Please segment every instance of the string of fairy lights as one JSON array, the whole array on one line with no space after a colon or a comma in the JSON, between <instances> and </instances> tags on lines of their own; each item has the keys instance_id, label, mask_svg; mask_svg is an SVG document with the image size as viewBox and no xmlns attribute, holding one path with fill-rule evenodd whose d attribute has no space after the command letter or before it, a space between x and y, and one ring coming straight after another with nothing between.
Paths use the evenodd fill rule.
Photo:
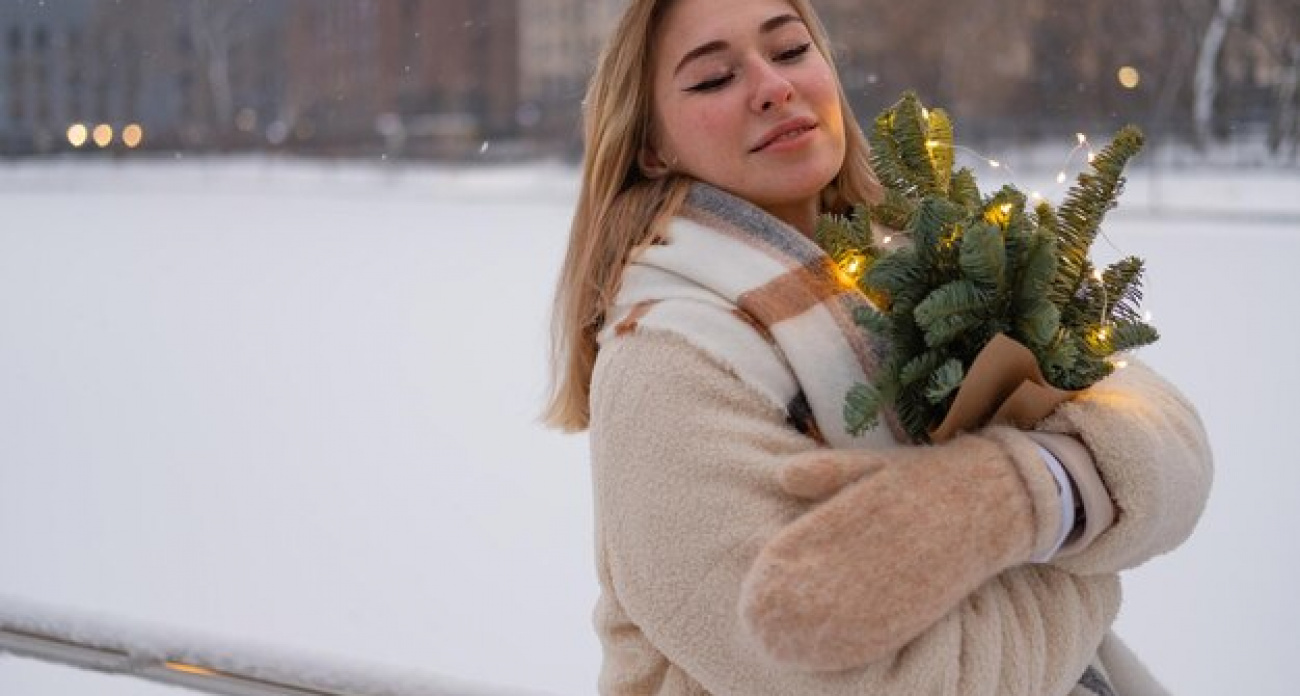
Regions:
<instances>
[{"instance_id":1,"label":"string of fairy lights","mask_svg":"<svg viewBox=\"0 0 1300 696\"><path fill-rule=\"evenodd\" d=\"M1082 151L1088 164L1094 163L1097 155L1085 133L1075 133L1076 144L1066 155L1064 163L1055 176L1056 185L1064 185L1069 178L1069 171L1076 158ZM929 152L941 147L947 147L954 151L965 153L991 169L1005 171L1011 176L1015 176L1014 169L1004 162L987 156L970 147L954 144L948 144L932 139L924 143ZM1110 336L1110 327L1106 321L1110 299L1106 294L1103 271L1098 268L1093 270L1092 277L1097 283L1103 297L1100 325L1095 336L1099 342L1103 342ZM853 253L842 261L841 268L854 285L865 269L865 257ZM989 222L1001 226L1007 223L1014 206L1008 202L985 214ZM1123 369L1129 366L1128 360L1116 359L1110 362L1117 369ZM1036 190L1031 192L1030 199L1036 202L1046 200L1042 193ZM922 108L922 117L927 123L930 119L930 109ZM1154 317L1151 311L1144 311L1144 321L1150 323ZM885 236L882 241L888 245L892 240L892 236ZM1111 246L1119 250L1103 233L1102 235Z\"/></svg>"}]
</instances>

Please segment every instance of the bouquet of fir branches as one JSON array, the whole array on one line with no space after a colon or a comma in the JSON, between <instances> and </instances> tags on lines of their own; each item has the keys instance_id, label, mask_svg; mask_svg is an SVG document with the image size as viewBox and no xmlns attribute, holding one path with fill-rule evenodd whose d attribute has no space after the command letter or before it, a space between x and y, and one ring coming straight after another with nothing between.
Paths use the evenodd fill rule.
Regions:
<instances>
[{"instance_id":1,"label":"bouquet of fir branches","mask_svg":"<svg viewBox=\"0 0 1300 696\"><path fill-rule=\"evenodd\" d=\"M876 424L883 409L891 409L902 426L916 442L940 441L990 421L1011 421L1027 428L1074 392L1092 385L1115 370L1115 355L1156 341L1159 335L1139 314L1143 260L1128 256L1100 271L1088 257L1103 218L1123 189L1123 167L1142 148L1143 136L1136 127L1125 127L1095 156L1057 209L1044 201L1030 207L1028 197L1011 185L984 195L968 167L954 171L953 124L942 109L927 109L909 92L877 118L869 135L874 170L885 188L884 200L857 208L849 216L822 216L816 240L875 306L854 317L862 329L888 344L888 358L870 384L856 385L846 396L845 415L851 431L858 433ZM886 252L873 241L872 224L899 231L909 242Z\"/></svg>"}]
</instances>

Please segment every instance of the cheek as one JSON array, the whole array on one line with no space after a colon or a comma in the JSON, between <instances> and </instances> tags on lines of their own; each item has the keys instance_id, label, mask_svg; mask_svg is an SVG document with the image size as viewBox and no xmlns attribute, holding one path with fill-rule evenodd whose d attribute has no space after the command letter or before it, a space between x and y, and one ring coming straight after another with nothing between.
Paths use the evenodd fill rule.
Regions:
<instances>
[{"instance_id":1,"label":"cheek","mask_svg":"<svg viewBox=\"0 0 1300 696\"><path fill-rule=\"evenodd\" d=\"M825 106L833 106L838 109L838 96L834 80L828 65L820 63L818 67L809 77L807 89L809 94L817 104Z\"/></svg>"},{"instance_id":2,"label":"cheek","mask_svg":"<svg viewBox=\"0 0 1300 696\"><path fill-rule=\"evenodd\" d=\"M682 105L673 119L673 140L684 159L726 147L731 139L735 138L740 132L736 109L734 105L725 104L720 100L702 100L700 104Z\"/></svg>"},{"instance_id":3,"label":"cheek","mask_svg":"<svg viewBox=\"0 0 1300 696\"><path fill-rule=\"evenodd\" d=\"M834 129L838 137L843 138L845 129L843 122L843 115L839 95L835 81L828 68L824 66L822 70L811 76L806 85L806 94L812 106L821 118L834 124Z\"/></svg>"}]
</instances>

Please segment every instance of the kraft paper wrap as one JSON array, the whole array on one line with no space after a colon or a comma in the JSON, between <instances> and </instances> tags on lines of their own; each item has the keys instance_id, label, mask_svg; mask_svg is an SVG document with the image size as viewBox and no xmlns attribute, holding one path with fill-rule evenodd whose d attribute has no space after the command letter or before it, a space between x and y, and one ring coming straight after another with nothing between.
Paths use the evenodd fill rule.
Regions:
<instances>
[{"instance_id":1,"label":"kraft paper wrap","mask_svg":"<svg viewBox=\"0 0 1300 696\"><path fill-rule=\"evenodd\" d=\"M1031 351L1020 343L999 333L979 353L964 379L951 408L942 423L929 434L933 443L942 443L963 432L969 432L988 424L1008 424L1023 429L1030 429L1077 392L1062 390L1051 386L1044 377Z\"/></svg>"}]
</instances>

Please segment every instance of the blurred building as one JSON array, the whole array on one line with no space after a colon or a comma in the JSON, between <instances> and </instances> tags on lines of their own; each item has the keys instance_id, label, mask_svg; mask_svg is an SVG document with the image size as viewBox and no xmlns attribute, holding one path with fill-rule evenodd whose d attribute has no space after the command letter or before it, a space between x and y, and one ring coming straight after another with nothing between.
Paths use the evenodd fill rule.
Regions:
<instances>
[{"instance_id":1,"label":"blurred building","mask_svg":"<svg viewBox=\"0 0 1300 696\"><path fill-rule=\"evenodd\" d=\"M125 126L139 127L144 149L235 150L271 148L322 154L463 158L576 152L580 146L581 101L601 47L628 0L3 0L0 4L0 155L96 150L94 128L112 129L111 149L121 152ZM978 9L945 0L813 0L830 32L845 89L860 118L868 119L910 88L955 114L964 140L1051 137L1133 121L1163 133L1190 133L1194 64L1217 0L1185 0L1172 12L1166 0L1052 2L1048 0L1006 0ZM1233 21L1216 65L1218 121L1221 135L1268 124L1279 138L1300 139L1300 20L1293 0L1255 0Z\"/></svg>"},{"instance_id":2,"label":"blurred building","mask_svg":"<svg viewBox=\"0 0 1300 696\"><path fill-rule=\"evenodd\" d=\"M273 144L312 149L338 149L350 143L368 147L378 138L374 128L374 115L383 101L383 81L379 53L380 0L330 1L296 0L290 3L284 27L284 50L282 58L286 74L285 90L280 94L281 104L267 136Z\"/></svg>"},{"instance_id":3,"label":"blurred building","mask_svg":"<svg viewBox=\"0 0 1300 696\"><path fill-rule=\"evenodd\" d=\"M96 148L96 127L104 133L106 146L121 148L132 125L144 148L225 147L240 145L235 135L261 112L273 113L283 91L285 71L282 54L283 2L264 2L255 4L160 0L59 0L9 0L0 6L0 30L4 43L0 55L0 151L13 155ZM79 125L87 130L84 137L74 131Z\"/></svg>"},{"instance_id":4,"label":"blurred building","mask_svg":"<svg viewBox=\"0 0 1300 696\"><path fill-rule=\"evenodd\" d=\"M405 155L459 155L479 147L482 140L515 135L519 95L519 0L351 0L347 1L293 0L287 22L288 85L284 113L291 143L299 147L334 151L387 149Z\"/></svg>"},{"instance_id":5,"label":"blurred building","mask_svg":"<svg viewBox=\"0 0 1300 696\"><path fill-rule=\"evenodd\" d=\"M1132 121L1161 136L1190 137L1195 64L1218 0L1187 0L1172 5L1165 0L1131 0L1125 4L1094 0L1064 3L1047 0L1006 0L977 7L942 0L813 0L828 28L839 55L842 79L860 118L868 118L893 102L904 89L916 89L927 102L945 107L955 115L962 135L968 140L1058 138L1080 130L1107 130ZM1217 121L1241 129L1287 118L1286 104L1295 105L1300 58L1300 17L1294 0L1253 0L1231 24L1215 71L1218 80Z\"/></svg>"},{"instance_id":6,"label":"blurred building","mask_svg":"<svg viewBox=\"0 0 1300 696\"><path fill-rule=\"evenodd\" d=\"M10 0L0 5L0 115L0 150L11 153L32 153L47 152L61 145L66 127L72 120L85 118L95 109L121 108L121 103L109 104L109 94L120 94L122 85L129 81L119 72L104 71L108 64L98 60L98 45L90 29L93 0L70 0L48 8L34 0Z\"/></svg>"},{"instance_id":7,"label":"blurred building","mask_svg":"<svg viewBox=\"0 0 1300 696\"><path fill-rule=\"evenodd\" d=\"M99 0L93 26L103 42L122 47L119 63L140 83L126 98L136 114L132 118L143 125L150 147L221 150L265 144L265 126L276 119L287 79L284 56L284 30L287 6L282 0L265 0L255 3L234 3L211 0L128 0L122 3Z\"/></svg>"},{"instance_id":8,"label":"blurred building","mask_svg":"<svg viewBox=\"0 0 1300 696\"><path fill-rule=\"evenodd\" d=\"M436 154L463 141L477 149L482 140L509 139L518 133L517 112L520 101L520 13L523 0L387 0L382 6L378 39L381 49L383 112L403 117L408 152Z\"/></svg>"},{"instance_id":9,"label":"blurred building","mask_svg":"<svg viewBox=\"0 0 1300 696\"><path fill-rule=\"evenodd\" d=\"M521 86L519 120L524 132L545 138L580 140L579 123L580 104L603 42L612 30L627 0L530 0L522 3L520 18Z\"/></svg>"}]
</instances>

